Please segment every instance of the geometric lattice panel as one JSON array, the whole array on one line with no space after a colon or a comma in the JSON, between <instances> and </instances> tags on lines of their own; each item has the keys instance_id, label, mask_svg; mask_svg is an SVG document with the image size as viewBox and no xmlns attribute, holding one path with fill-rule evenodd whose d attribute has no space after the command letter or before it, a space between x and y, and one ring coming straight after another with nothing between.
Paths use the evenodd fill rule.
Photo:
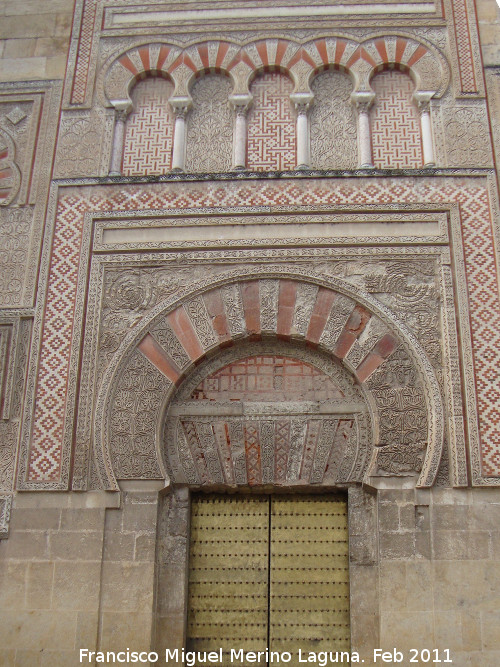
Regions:
<instances>
[{"instance_id":1,"label":"geometric lattice panel","mask_svg":"<svg viewBox=\"0 0 500 667\"><path fill-rule=\"evenodd\" d=\"M413 91L414 85L409 76L397 71L388 71L375 75L372 84L376 97L371 113L373 161L376 168L418 168L422 166L422 156L419 118L417 109L411 98Z\"/></svg>"},{"instance_id":2,"label":"geometric lattice panel","mask_svg":"<svg viewBox=\"0 0 500 667\"><path fill-rule=\"evenodd\" d=\"M163 174L170 170L173 141L173 115L168 104L168 100L173 92L173 84L161 78L149 78L136 85L132 92L133 110L127 118L122 171L125 176L138 175Z\"/></svg>"},{"instance_id":3,"label":"geometric lattice panel","mask_svg":"<svg viewBox=\"0 0 500 667\"><path fill-rule=\"evenodd\" d=\"M292 170L296 167L295 147L296 141L295 120L292 113L291 103L289 97L293 89L293 85L289 78L279 73L266 73L256 78L250 89L253 96L253 104L248 117L248 168L258 171L285 170Z\"/></svg>"}]
</instances>

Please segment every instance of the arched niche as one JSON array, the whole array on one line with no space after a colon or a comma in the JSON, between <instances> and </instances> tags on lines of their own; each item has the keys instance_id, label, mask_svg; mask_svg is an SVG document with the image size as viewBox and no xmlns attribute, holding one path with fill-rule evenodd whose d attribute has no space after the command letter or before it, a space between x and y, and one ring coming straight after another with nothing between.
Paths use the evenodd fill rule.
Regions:
<instances>
[{"instance_id":1,"label":"arched niche","mask_svg":"<svg viewBox=\"0 0 500 667\"><path fill-rule=\"evenodd\" d=\"M363 460L359 480L368 481L370 476L406 476L420 486L431 486L436 476L443 445L443 411L439 388L430 363L414 337L387 309L367 294L353 291L351 286L338 279L265 272L256 267L251 274L221 277L216 284L189 290L173 302L160 304L123 342L105 373L96 408L94 429L96 466L104 488L117 488L117 479L169 479L164 448L164 430L170 405L178 390L205 361L216 357L222 362L223 349L266 344L293 346L287 354L317 354L332 360L362 393L371 426L364 441L369 451Z\"/></svg>"},{"instance_id":2,"label":"arched niche","mask_svg":"<svg viewBox=\"0 0 500 667\"><path fill-rule=\"evenodd\" d=\"M174 130L174 117L168 101L172 95L174 87L171 81L163 77L149 76L136 82L131 91L132 108L126 119L123 155L122 172L124 176L162 174L168 172L171 168Z\"/></svg>"},{"instance_id":3,"label":"arched niche","mask_svg":"<svg viewBox=\"0 0 500 667\"><path fill-rule=\"evenodd\" d=\"M279 171L293 170L296 165L296 125L292 103L290 97L293 90L293 83L289 76L280 72L260 72L253 80L250 86L250 91L253 101L252 106L248 114L247 163L249 168L258 171L274 170Z\"/></svg>"},{"instance_id":4,"label":"arched niche","mask_svg":"<svg viewBox=\"0 0 500 667\"><path fill-rule=\"evenodd\" d=\"M229 99L233 86L229 78L221 74L214 74L208 73L196 79L190 90L192 101L192 105L187 118L186 165L186 171L197 172L222 172L230 170L232 163L233 135L233 114L229 104Z\"/></svg>"},{"instance_id":5,"label":"arched niche","mask_svg":"<svg viewBox=\"0 0 500 667\"><path fill-rule=\"evenodd\" d=\"M409 73L395 70L384 70L374 76L371 82L372 87L375 94L374 103L370 110L372 137L373 163L376 168L421 168L423 161L420 116L414 100L414 93L415 85Z\"/></svg>"}]
</instances>

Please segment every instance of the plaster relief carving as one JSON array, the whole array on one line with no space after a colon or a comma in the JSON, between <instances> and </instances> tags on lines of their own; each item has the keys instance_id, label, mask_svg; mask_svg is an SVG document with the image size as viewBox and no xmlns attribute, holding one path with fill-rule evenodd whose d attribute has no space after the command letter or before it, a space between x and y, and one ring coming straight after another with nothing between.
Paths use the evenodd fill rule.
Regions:
<instances>
[{"instance_id":1,"label":"plaster relief carving","mask_svg":"<svg viewBox=\"0 0 500 667\"><path fill-rule=\"evenodd\" d=\"M22 208L0 209L0 306L23 306L23 294L25 283L26 266L28 262L28 253L34 213L33 207Z\"/></svg>"},{"instance_id":2,"label":"plaster relief carving","mask_svg":"<svg viewBox=\"0 0 500 667\"><path fill-rule=\"evenodd\" d=\"M14 200L20 188L21 182L21 173L16 161L16 147L13 139L7 131L0 129L0 171L2 178L0 182L0 206L6 206Z\"/></svg>"},{"instance_id":3,"label":"plaster relief carving","mask_svg":"<svg viewBox=\"0 0 500 667\"><path fill-rule=\"evenodd\" d=\"M346 74L328 71L318 76L314 79L311 87L314 94L314 103L311 110L310 130L311 134L311 167L317 169L354 169L357 164L357 133L355 111L350 99L352 88L352 82Z\"/></svg>"},{"instance_id":4,"label":"plaster relief carving","mask_svg":"<svg viewBox=\"0 0 500 667\"><path fill-rule=\"evenodd\" d=\"M155 423L155 416L165 391L170 383L137 351L130 360L116 387L114 408L110 423L110 439L111 451L118 479L161 478L162 474L157 461L155 437L151 425Z\"/></svg>"},{"instance_id":5,"label":"plaster relief carving","mask_svg":"<svg viewBox=\"0 0 500 667\"><path fill-rule=\"evenodd\" d=\"M196 82L191 91L193 106L188 117L186 167L186 171L205 172L203 173L229 171L231 167L233 134L233 119L228 100L232 87L230 80L222 76L214 75L206 75Z\"/></svg>"},{"instance_id":6,"label":"plaster relief carving","mask_svg":"<svg viewBox=\"0 0 500 667\"><path fill-rule=\"evenodd\" d=\"M398 315L418 337L426 352L435 367L440 369L442 362L441 344L439 335L440 319L440 304L439 291L436 281L436 274L437 268L433 262L423 261L419 262L405 262L389 263L384 266L380 273L367 274L364 278L365 288L394 310Z\"/></svg>"},{"instance_id":7,"label":"plaster relief carving","mask_svg":"<svg viewBox=\"0 0 500 667\"><path fill-rule=\"evenodd\" d=\"M12 491L14 482L14 471L20 426L19 422L12 422L10 423L0 422L0 491Z\"/></svg>"},{"instance_id":8,"label":"plaster relief carving","mask_svg":"<svg viewBox=\"0 0 500 667\"><path fill-rule=\"evenodd\" d=\"M10 516L11 512L12 500L12 495L8 494L0 494L0 539L8 537Z\"/></svg>"},{"instance_id":9,"label":"plaster relief carving","mask_svg":"<svg viewBox=\"0 0 500 667\"><path fill-rule=\"evenodd\" d=\"M88 176L99 176L107 173L106 164L110 149L113 117L106 114L105 109L96 108L88 112L64 112L60 127L56 156L55 173L56 178L64 178Z\"/></svg>"},{"instance_id":10,"label":"plaster relief carving","mask_svg":"<svg viewBox=\"0 0 500 667\"><path fill-rule=\"evenodd\" d=\"M445 131L447 161L448 167L488 167L492 165L492 158L490 144L488 121L485 106L460 106L443 109L443 120Z\"/></svg>"},{"instance_id":11,"label":"plaster relief carving","mask_svg":"<svg viewBox=\"0 0 500 667\"><path fill-rule=\"evenodd\" d=\"M165 462L171 476L173 468L184 471L186 479L200 479L202 483L220 483L221 474L227 484L227 467L223 466L217 474L195 464L221 442L223 432L234 433L235 442L233 466L235 483L261 483L263 469L257 470L254 463L255 447L260 451L260 431L266 434L270 427L243 424L257 420L274 421L276 434L287 431L290 439L286 448L276 446L276 457L283 457L286 449L287 472L280 473L275 479L297 479L302 469L316 481L323 478L328 460L336 461L344 480L361 480L367 473L368 454L358 457L350 443L355 436L371 446L422 446L424 451L431 440L436 417L429 418L429 397L423 390L420 372L416 368L412 348L401 344L386 316L380 319L348 297L323 288L309 290L296 283L272 275L261 280L252 280L212 290L204 297L188 298L168 316L169 335L165 335L165 314L157 317L149 327L159 344L156 352L149 333L139 345L167 383L162 397L157 397L157 405L168 405L173 387L167 377L179 384L182 377L199 378L186 363L186 353L192 363L217 349L218 342L230 340L229 326L224 315L231 309L224 299L240 302L247 336L261 331L267 336L292 334L296 314L305 312L297 296L309 293L315 296L315 305L309 310L310 324L301 324L301 330L306 332L306 339L342 362L348 375L353 373L370 394L369 410L359 408L365 399L353 399L343 410L341 405L314 408L305 401L292 401L290 390L277 375L267 386L270 399L275 402L281 390L287 406L286 415L277 404L254 403L243 408L243 423L234 404L216 400L212 408L206 402L212 400L206 391L194 413L182 422L183 435L179 437L180 448L190 447L192 454L188 459L195 467L176 465L171 449ZM331 410L344 415L337 442L344 447L342 456L326 450L315 465L299 453L307 440L320 432L317 420L326 419ZM158 432L160 413L148 415L149 425L148 446L150 450ZM304 429L304 420L294 423L290 411L309 415L310 429ZM189 414L183 401L171 403L172 414ZM210 415L218 424L210 434L197 424L206 422ZM165 442L174 442L178 427L171 426ZM268 344L254 343L253 354L262 354ZM109 437L116 438L116 418L111 418ZM331 399L336 393L328 389L321 400ZM329 344L324 343L321 333L328 330ZM183 371L173 358L180 353ZM348 429L344 421L352 421L353 410L357 416ZM278 345L281 354L286 354L286 343ZM149 298L144 290L137 303ZM250 440L254 443L249 450L244 449ZM240 347L235 347L235 355L242 353ZM221 421L215 415L229 415ZM115 469L112 453L109 465ZM295 327L294 337L301 336ZM408 474L407 469L401 469L401 474ZM215 378L206 384L209 389ZM129 429L127 438L134 438ZM172 346L172 336L178 339ZM207 305L213 318L208 315Z\"/></svg>"}]
</instances>

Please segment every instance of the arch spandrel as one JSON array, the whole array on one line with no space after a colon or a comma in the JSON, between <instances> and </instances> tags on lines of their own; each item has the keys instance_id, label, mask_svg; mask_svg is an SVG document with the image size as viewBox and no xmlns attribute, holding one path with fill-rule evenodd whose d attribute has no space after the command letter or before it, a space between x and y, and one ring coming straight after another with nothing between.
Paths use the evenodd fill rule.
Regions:
<instances>
[{"instance_id":1,"label":"arch spandrel","mask_svg":"<svg viewBox=\"0 0 500 667\"><path fill-rule=\"evenodd\" d=\"M418 486L431 486L437 472L443 444L443 416L439 388L430 363L412 333L393 316L389 310L367 294L353 291L352 286L338 279L325 279L321 276L290 275L283 267L275 267L274 273L256 268L252 273L222 276L217 283L194 290L188 288L174 303L158 305L125 339L105 374L96 409L95 440L97 465L104 487L116 488L116 470L122 468L120 461L130 450L137 451L136 432L154 447L145 458L145 467L154 465L148 458L155 458L163 476L167 477L162 450L162 433L170 403L178 388L204 360L219 356L226 347L237 347L245 342L278 341L281 346L299 346L312 354L324 355L341 368L363 394L371 422L369 441L372 463L360 475L366 481L370 475L394 475L397 467L403 476L418 477ZM155 370L163 379L165 386L147 397L155 405L146 434L141 411L142 394L138 386L123 392L122 383L132 358L144 360L143 376L147 376L147 368ZM137 407L127 415L128 426L119 433L112 427L117 397ZM407 365L410 371L388 385L379 379L392 358L397 360L395 366ZM395 466L388 465L392 456L396 462ZM377 464L379 451L382 465ZM131 390L135 397L126 397ZM142 429L135 427L138 419Z\"/></svg>"}]
</instances>

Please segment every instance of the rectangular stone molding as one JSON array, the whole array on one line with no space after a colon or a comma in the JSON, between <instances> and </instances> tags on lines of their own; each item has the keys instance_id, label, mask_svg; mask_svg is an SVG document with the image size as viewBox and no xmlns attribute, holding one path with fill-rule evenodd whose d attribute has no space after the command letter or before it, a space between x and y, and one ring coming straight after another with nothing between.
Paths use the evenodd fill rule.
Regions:
<instances>
[{"instance_id":1,"label":"rectangular stone molding","mask_svg":"<svg viewBox=\"0 0 500 667\"><path fill-rule=\"evenodd\" d=\"M6 83L0 84L0 143L2 147L2 178L0 182L0 307L28 307L33 306L38 264L57 124L61 89L61 82L40 82Z\"/></svg>"},{"instance_id":2,"label":"rectangular stone molding","mask_svg":"<svg viewBox=\"0 0 500 667\"><path fill-rule=\"evenodd\" d=\"M455 67L457 76L455 87L458 96L467 97L474 95L484 95L484 82L479 41L477 31L475 3L470 0L444 0L443 4L446 17L451 23L450 28L450 39L454 43L455 59L459 67Z\"/></svg>"},{"instance_id":3,"label":"rectangular stone molding","mask_svg":"<svg viewBox=\"0 0 500 667\"><path fill-rule=\"evenodd\" d=\"M12 501L12 495L0 493L0 539L7 538L9 533L9 526L11 509Z\"/></svg>"},{"instance_id":4,"label":"rectangular stone molding","mask_svg":"<svg viewBox=\"0 0 500 667\"><path fill-rule=\"evenodd\" d=\"M12 491L14 483L14 474L20 429L23 404L24 390L31 337L31 329L32 321L30 312L0 310L0 459L0 491Z\"/></svg>"}]
</instances>

